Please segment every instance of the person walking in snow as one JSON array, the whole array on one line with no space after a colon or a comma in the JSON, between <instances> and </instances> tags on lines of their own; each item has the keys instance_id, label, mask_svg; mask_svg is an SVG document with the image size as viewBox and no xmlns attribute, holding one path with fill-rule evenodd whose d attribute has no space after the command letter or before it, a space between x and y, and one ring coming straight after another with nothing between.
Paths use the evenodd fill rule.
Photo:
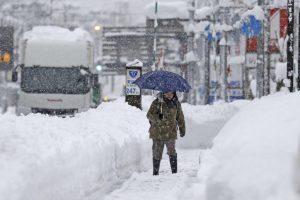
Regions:
<instances>
[{"instance_id":1,"label":"person walking in snow","mask_svg":"<svg viewBox=\"0 0 300 200\"><path fill-rule=\"evenodd\" d=\"M150 124L150 130L149 128L150 137L153 141L152 151L153 155L153 175L159 175L159 171L160 163L162 155L165 144L167 148L167 153L169 156L170 164L172 173L177 173L177 155L175 147L175 142L177 138L177 133L178 127L181 138L185 136L185 123L184 116L181 105L175 92L168 92L164 93L160 93L157 98L157 99L153 101L147 114Z\"/></svg>"}]
</instances>

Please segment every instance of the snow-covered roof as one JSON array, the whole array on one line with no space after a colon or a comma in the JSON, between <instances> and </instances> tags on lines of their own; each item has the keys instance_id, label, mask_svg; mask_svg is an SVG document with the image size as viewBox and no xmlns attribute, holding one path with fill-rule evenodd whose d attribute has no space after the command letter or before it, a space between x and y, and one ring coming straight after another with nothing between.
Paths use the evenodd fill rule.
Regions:
<instances>
[{"instance_id":1,"label":"snow-covered roof","mask_svg":"<svg viewBox=\"0 0 300 200\"><path fill-rule=\"evenodd\" d=\"M201 8L196 10L195 13L195 18L200 19L205 19L214 12L215 12L216 8L212 7L203 7Z\"/></svg>"},{"instance_id":2,"label":"snow-covered roof","mask_svg":"<svg viewBox=\"0 0 300 200\"><path fill-rule=\"evenodd\" d=\"M265 16L264 18L264 13L263 9L259 6L256 5L253 9L249 10L242 15L242 19L243 19L251 15L254 16L256 16L254 17L258 20L264 20Z\"/></svg>"},{"instance_id":3,"label":"snow-covered roof","mask_svg":"<svg viewBox=\"0 0 300 200\"><path fill-rule=\"evenodd\" d=\"M219 24L219 23L215 25L215 30L218 31L229 31L233 30L233 26L232 26L225 24Z\"/></svg>"},{"instance_id":4,"label":"snow-covered roof","mask_svg":"<svg viewBox=\"0 0 300 200\"><path fill-rule=\"evenodd\" d=\"M136 67L143 67L143 64L140 60L136 59L135 60L126 64L127 67L133 66Z\"/></svg>"},{"instance_id":5,"label":"snow-covered roof","mask_svg":"<svg viewBox=\"0 0 300 200\"><path fill-rule=\"evenodd\" d=\"M105 32L104 37L110 37L125 36L144 36L145 34L146 33L138 32L118 32L114 33L106 33Z\"/></svg>"},{"instance_id":6,"label":"snow-covered roof","mask_svg":"<svg viewBox=\"0 0 300 200\"><path fill-rule=\"evenodd\" d=\"M188 19L189 17L189 10L194 9L190 7L187 1L174 1L172 2L158 2L157 17L159 19L169 19L173 18ZM198 19L204 19L212 13L214 12L216 8L210 7L203 7L199 9L195 9L195 18ZM153 19L155 18L155 2L152 2L145 7L145 12L147 17Z\"/></svg>"},{"instance_id":7,"label":"snow-covered roof","mask_svg":"<svg viewBox=\"0 0 300 200\"><path fill-rule=\"evenodd\" d=\"M210 25L210 22L208 21L202 21L198 23L195 25L196 32L204 32L206 28L206 27Z\"/></svg>"},{"instance_id":8,"label":"snow-covered roof","mask_svg":"<svg viewBox=\"0 0 300 200\"><path fill-rule=\"evenodd\" d=\"M71 31L68 29L63 28L55 26L36 26L30 31L24 33L23 39L26 39L32 41L46 41L44 40L51 41L51 40L58 41L74 42L79 41L93 41L93 40L89 33L86 31L82 29L78 28L73 31Z\"/></svg>"},{"instance_id":9,"label":"snow-covered roof","mask_svg":"<svg viewBox=\"0 0 300 200\"><path fill-rule=\"evenodd\" d=\"M162 19L177 18L188 18L188 7L187 2L181 1L176 1L172 2L158 2L157 17L158 18ZM149 3L151 4L146 5L145 10L146 16L149 18L155 18L155 2Z\"/></svg>"},{"instance_id":10,"label":"snow-covered roof","mask_svg":"<svg viewBox=\"0 0 300 200\"><path fill-rule=\"evenodd\" d=\"M23 39L27 40L26 45L24 49L26 52L23 57L22 62L26 66L32 66L36 65L57 67L78 66L82 65L85 66L92 66L91 58L93 54L92 48L88 48L93 45L92 43L92 39L88 32L87 32L82 29L77 29L73 31L64 28L53 26L38 26L40 27L35 27L30 31L24 33ZM87 41L91 41L91 44L88 44Z\"/></svg>"},{"instance_id":11,"label":"snow-covered roof","mask_svg":"<svg viewBox=\"0 0 300 200\"><path fill-rule=\"evenodd\" d=\"M274 0L274 5L281 7L282 6L287 6L287 2L282 0Z\"/></svg>"}]
</instances>

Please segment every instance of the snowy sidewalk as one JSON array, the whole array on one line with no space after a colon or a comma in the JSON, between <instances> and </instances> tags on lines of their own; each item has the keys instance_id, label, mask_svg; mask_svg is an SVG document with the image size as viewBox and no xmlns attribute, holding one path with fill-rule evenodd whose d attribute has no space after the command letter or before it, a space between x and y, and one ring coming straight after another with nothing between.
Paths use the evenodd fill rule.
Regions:
<instances>
[{"instance_id":1,"label":"snowy sidewalk","mask_svg":"<svg viewBox=\"0 0 300 200\"><path fill-rule=\"evenodd\" d=\"M160 175L158 176L152 176L152 169L146 172L142 173L134 173L129 180L123 183L120 189L118 189L113 192L106 197L105 200L129 199L133 200L137 199L138 200L142 199L145 200L171 200L178 199L186 188L197 178L197 174L199 167L199 160L200 150L189 150L177 149L178 157L178 173L174 175L171 173L169 159L165 152L162 161L161 160Z\"/></svg>"}]
</instances>

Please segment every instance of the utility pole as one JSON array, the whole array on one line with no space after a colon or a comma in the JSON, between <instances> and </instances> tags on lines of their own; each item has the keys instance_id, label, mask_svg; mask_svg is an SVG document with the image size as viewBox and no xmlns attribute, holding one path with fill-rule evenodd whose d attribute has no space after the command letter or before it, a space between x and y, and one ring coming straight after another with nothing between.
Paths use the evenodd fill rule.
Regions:
<instances>
[{"instance_id":1,"label":"utility pole","mask_svg":"<svg viewBox=\"0 0 300 200\"><path fill-rule=\"evenodd\" d=\"M256 96L257 98L261 98L263 96L264 88L264 45L264 20L262 20L262 29L260 33L259 32L257 47L257 57L256 76ZM258 0L258 5L262 7L264 7L264 0Z\"/></svg>"},{"instance_id":2,"label":"utility pole","mask_svg":"<svg viewBox=\"0 0 300 200\"><path fill-rule=\"evenodd\" d=\"M151 70L157 70L156 63L156 56L157 40L157 27L158 25L157 18L158 4L156 0L155 5L155 10L154 25L154 35L153 50L153 69Z\"/></svg>"},{"instance_id":3,"label":"utility pole","mask_svg":"<svg viewBox=\"0 0 300 200\"><path fill-rule=\"evenodd\" d=\"M290 92L293 92L294 90L294 67L294 62L293 64L294 58L294 33L293 35L294 27L294 0L288 0L287 6L288 14L288 21L287 34L288 38L287 45L287 79L289 80L289 84L288 87Z\"/></svg>"},{"instance_id":4,"label":"utility pole","mask_svg":"<svg viewBox=\"0 0 300 200\"><path fill-rule=\"evenodd\" d=\"M195 36L194 29L194 25L195 5L195 0L190 0L189 18L188 38L188 50L187 57L190 58L186 61L188 62L187 64L186 77L189 84L191 85L192 89L188 95L188 103L195 105L196 103L196 95L195 93L196 91L194 87L195 87L194 80L196 64L194 50L194 34Z\"/></svg>"},{"instance_id":5,"label":"utility pole","mask_svg":"<svg viewBox=\"0 0 300 200\"><path fill-rule=\"evenodd\" d=\"M229 102L228 96L229 98L228 92L228 88L227 71L227 41L226 34L225 32L225 36L220 42L220 65L221 75L220 79L221 93L221 97L225 102Z\"/></svg>"},{"instance_id":6,"label":"utility pole","mask_svg":"<svg viewBox=\"0 0 300 200\"><path fill-rule=\"evenodd\" d=\"M205 37L205 55L205 65L204 63L205 69L204 75L205 77L205 96L204 100L205 104L208 104L209 100L210 92L210 47L211 43L209 41L207 37Z\"/></svg>"},{"instance_id":7,"label":"utility pole","mask_svg":"<svg viewBox=\"0 0 300 200\"><path fill-rule=\"evenodd\" d=\"M53 0L50 0L50 24L53 24Z\"/></svg>"},{"instance_id":8,"label":"utility pole","mask_svg":"<svg viewBox=\"0 0 300 200\"><path fill-rule=\"evenodd\" d=\"M221 40L219 44L220 46L220 96L223 101L228 102L230 101L229 87L228 82L228 74L227 70L228 64L227 60L228 54L228 50L227 52L228 46L227 40L228 38L228 34L230 34L226 31L222 31L224 36ZM223 24L230 24L230 9L226 7L222 8L221 16L223 20Z\"/></svg>"},{"instance_id":9,"label":"utility pole","mask_svg":"<svg viewBox=\"0 0 300 200\"><path fill-rule=\"evenodd\" d=\"M271 66L270 49L270 17L269 10L268 10L265 5L264 10L265 15L267 15L266 21L264 23L265 29L264 33L265 32L264 53L265 62L264 69L264 90L263 95L265 96L270 94L270 78L271 80L270 73Z\"/></svg>"},{"instance_id":10,"label":"utility pole","mask_svg":"<svg viewBox=\"0 0 300 200\"><path fill-rule=\"evenodd\" d=\"M297 80L297 90L300 90L300 12L299 14L300 10L298 7L298 13L297 11L298 15L298 61L297 72L298 70L297 77L298 75Z\"/></svg>"}]
</instances>

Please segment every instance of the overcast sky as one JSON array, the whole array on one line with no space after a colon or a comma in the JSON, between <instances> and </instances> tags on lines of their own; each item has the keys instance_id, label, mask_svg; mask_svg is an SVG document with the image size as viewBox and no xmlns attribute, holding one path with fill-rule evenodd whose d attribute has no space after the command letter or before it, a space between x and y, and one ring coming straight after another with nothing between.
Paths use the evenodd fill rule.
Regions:
<instances>
[{"instance_id":1,"label":"overcast sky","mask_svg":"<svg viewBox=\"0 0 300 200\"><path fill-rule=\"evenodd\" d=\"M82 5L87 6L91 8L105 10L112 10L112 11L116 9L116 3L121 1L125 1L129 2L130 6L130 13L132 16L135 22L133 22L138 24L146 22L145 21L145 17L144 10L145 6L149 4L150 3L155 2L155 0L74 0L71 2L75 2ZM185 0L158 0L158 2L162 2L179 1L187 1Z\"/></svg>"},{"instance_id":2,"label":"overcast sky","mask_svg":"<svg viewBox=\"0 0 300 200\"><path fill-rule=\"evenodd\" d=\"M137 13L142 13L145 6L150 3L156 1L154 0L73 0L73 2L76 2L81 3L84 5L85 5L89 6L93 8L97 7L100 8L113 10L114 8L115 3L122 1L126 1L130 3L130 7L132 12ZM158 0L162 2L171 1L186 1L184 0Z\"/></svg>"}]
</instances>

